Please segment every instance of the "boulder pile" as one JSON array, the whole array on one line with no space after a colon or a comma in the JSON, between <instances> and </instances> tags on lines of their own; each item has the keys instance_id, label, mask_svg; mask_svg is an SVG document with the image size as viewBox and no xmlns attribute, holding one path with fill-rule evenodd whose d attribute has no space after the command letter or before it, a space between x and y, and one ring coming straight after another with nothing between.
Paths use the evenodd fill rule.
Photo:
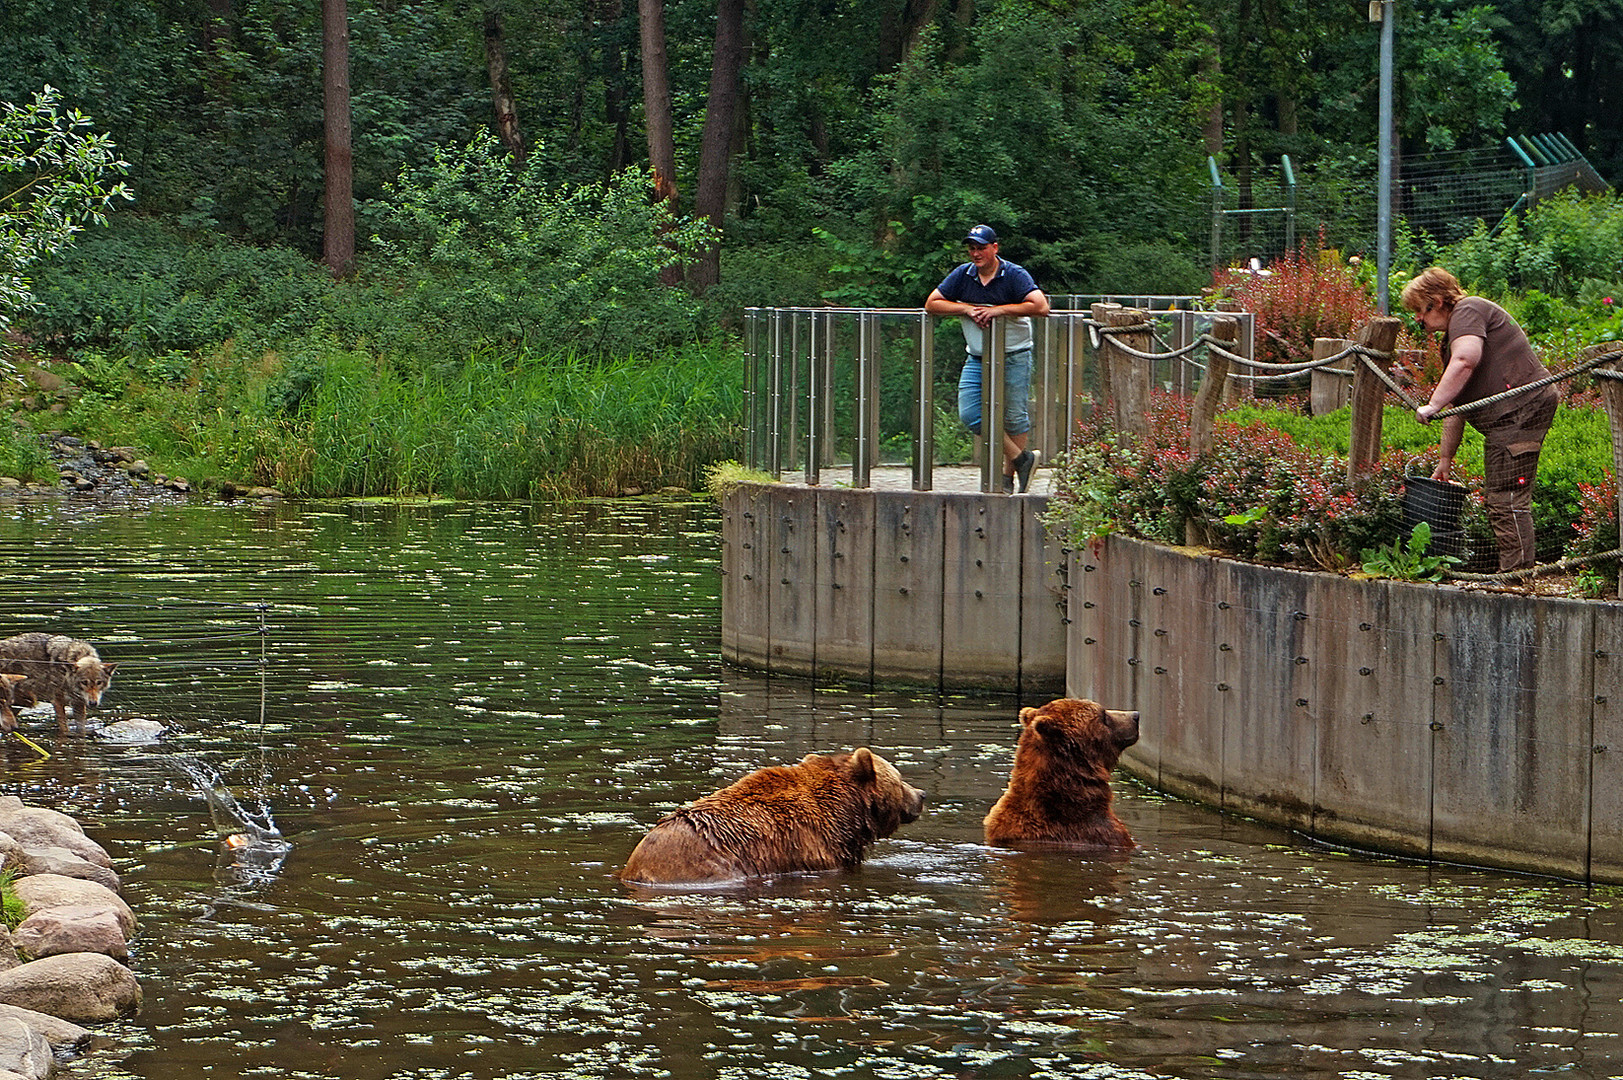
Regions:
<instances>
[{"instance_id":1,"label":"boulder pile","mask_svg":"<svg viewBox=\"0 0 1623 1080\"><path fill-rule=\"evenodd\" d=\"M92 1035L83 1025L105 1022L140 1009L141 990L128 966L128 944L138 928L134 914L119 894L120 881L105 850L87 836L74 818L50 809L26 806L17 797L0 795L0 867L17 876L11 885L22 906L22 921L13 932L0 925L0 1080L45 1080L55 1074L57 1054L81 1048Z\"/></svg>"}]
</instances>

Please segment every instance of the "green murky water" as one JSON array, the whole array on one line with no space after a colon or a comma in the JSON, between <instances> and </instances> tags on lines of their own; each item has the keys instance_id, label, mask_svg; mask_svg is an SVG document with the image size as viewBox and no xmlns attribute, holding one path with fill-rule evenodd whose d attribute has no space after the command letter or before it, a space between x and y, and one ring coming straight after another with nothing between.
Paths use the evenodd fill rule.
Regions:
<instances>
[{"instance_id":1,"label":"green murky water","mask_svg":"<svg viewBox=\"0 0 1623 1080\"><path fill-rule=\"evenodd\" d=\"M155 746L59 739L44 716L25 717L25 730L54 753L45 762L14 740L4 744L5 792L75 813L114 856L142 925L132 957L147 999L140 1016L106 1027L94 1052L64 1067L72 1077L502 1080L539 1076L720 1078L869 1077L1602 1077L1623 1072L1623 895L1576 886L1336 853L1119 783L1121 811L1143 848L1121 861L994 851L979 844L979 820L1003 786L1018 701L826 689L727 670L718 663L717 522L705 503L600 505L282 508L172 507L96 514L65 507L0 507L0 610L8 633L49 628L93 639L121 665L104 719L153 718L171 729ZM860 873L783 881L751 892L664 896L632 893L611 877L647 826L667 810L759 766L865 743L887 755L931 797L925 816L876 848ZM292 847L276 859L226 849L193 776L214 769L247 805L267 804Z\"/></svg>"}]
</instances>

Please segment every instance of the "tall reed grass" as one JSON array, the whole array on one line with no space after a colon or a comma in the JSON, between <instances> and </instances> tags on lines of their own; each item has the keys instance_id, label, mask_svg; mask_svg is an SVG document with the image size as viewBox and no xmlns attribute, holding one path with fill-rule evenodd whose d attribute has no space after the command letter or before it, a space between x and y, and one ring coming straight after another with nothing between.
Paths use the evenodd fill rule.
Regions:
<instances>
[{"instance_id":1,"label":"tall reed grass","mask_svg":"<svg viewBox=\"0 0 1623 1080\"><path fill-rule=\"evenodd\" d=\"M106 442L140 445L154 468L207 484L210 479L273 485L289 494L312 497L437 495L459 498L504 499L617 494L627 489L702 488L707 466L737 455L742 438L742 359L736 345L720 341L676 347L659 355L606 359L571 353L540 355L487 350L448 370L404 371L374 353L305 342L300 350L241 359L226 349L198 360L189 372L158 374L127 361L116 392L84 391L64 418L73 429Z\"/></svg>"},{"instance_id":2,"label":"tall reed grass","mask_svg":"<svg viewBox=\"0 0 1623 1080\"><path fill-rule=\"evenodd\" d=\"M549 495L607 495L629 488L700 487L706 465L735 454L740 437L742 366L737 350L716 345L692 345L660 357L599 360L572 354L536 357L478 353L453 374L401 376L362 356L350 353L330 364L300 416L312 453L307 491L322 495L442 494L460 498L530 498Z\"/></svg>"}]
</instances>

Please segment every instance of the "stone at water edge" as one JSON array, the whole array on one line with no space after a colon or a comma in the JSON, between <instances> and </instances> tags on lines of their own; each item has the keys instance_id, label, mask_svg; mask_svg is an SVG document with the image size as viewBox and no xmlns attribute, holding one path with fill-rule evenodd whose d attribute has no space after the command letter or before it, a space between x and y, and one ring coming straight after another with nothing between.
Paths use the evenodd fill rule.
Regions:
<instances>
[{"instance_id":1,"label":"stone at water edge","mask_svg":"<svg viewBox=\"0 0 1623 1080\"><path fill-rule=\"evenodd\" d=\"M13 933L12 940L16 949L27 958L36 959L65 953L86 952L100 953L122 962L128 961L129 950L117 913L108 908L88 905L64 905L35 912L23 921Z\"/></svg>"},{"instance_id":2,"label":"stone at water edge","mask_svg":"<svg viewBox=\"0 0 1623 1080\"><path fill-rule=\"evenodd\" d=\"M51 1045L45 1036L22 1020L14 1016L0 1016L0 1077L20 1077L26 1080L47 1080L55 1074L55 1060Z\"/></svg>"},{"instance_id":3,"label":"stone at water edge","mask_svg":"<svg viewBox=\"0 0 1623 1080\"><path fill-rule=\"evenodd\" d=\"M48 874L37 874L18 879L13 886L27 916L50 908L69 906L90 906L107 908L116 914L126 939L135 936L137 922L133 912L118 894L94 882Z\"/></svg>"},{"instance_id":4,"label":"stone at water edge","mask_svg":"<svg viewBox=\"0 0 1623 1080\"><path fill-rule=\"evenodd\" d=\"M19 1006L78 1023L101 1023L139 1010L142 998L141 990L130 970L115 959L99 953L80 952L45 957L0 973L0 1002Z\"/></svg>"},{"instance_id":5,"label":"stone at water edge","mask_svg":"<svg viewBox=\"0 0 1623 1080\"><path fill-rule=\"evenodd\" d=\"M116 892L122 887L117 871L87 860L77 853L61 847L41 847L27 846L25 850L25 857L22 864L25 875L52 874L92 881Z\"/></svg>"}]
</instances>

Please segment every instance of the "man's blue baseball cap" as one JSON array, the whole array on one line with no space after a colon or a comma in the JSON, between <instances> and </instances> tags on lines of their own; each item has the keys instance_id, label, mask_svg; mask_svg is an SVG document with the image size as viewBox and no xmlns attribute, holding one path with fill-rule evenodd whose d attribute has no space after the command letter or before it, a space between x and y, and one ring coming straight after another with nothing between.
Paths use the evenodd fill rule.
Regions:
<instances>
[{"instance_id":1,"label":"man's blue baseball cap","mask_svg":"<svg viewBox=\"0 0 1623 1080\"><path fill-rule=\"evenodd\" d=\"M996 233L991 227L984 224L979 224L970 229L965 238L965 242L980 245L986 245L998 243L998 238Z\"/></svg>"}]
</instances>

